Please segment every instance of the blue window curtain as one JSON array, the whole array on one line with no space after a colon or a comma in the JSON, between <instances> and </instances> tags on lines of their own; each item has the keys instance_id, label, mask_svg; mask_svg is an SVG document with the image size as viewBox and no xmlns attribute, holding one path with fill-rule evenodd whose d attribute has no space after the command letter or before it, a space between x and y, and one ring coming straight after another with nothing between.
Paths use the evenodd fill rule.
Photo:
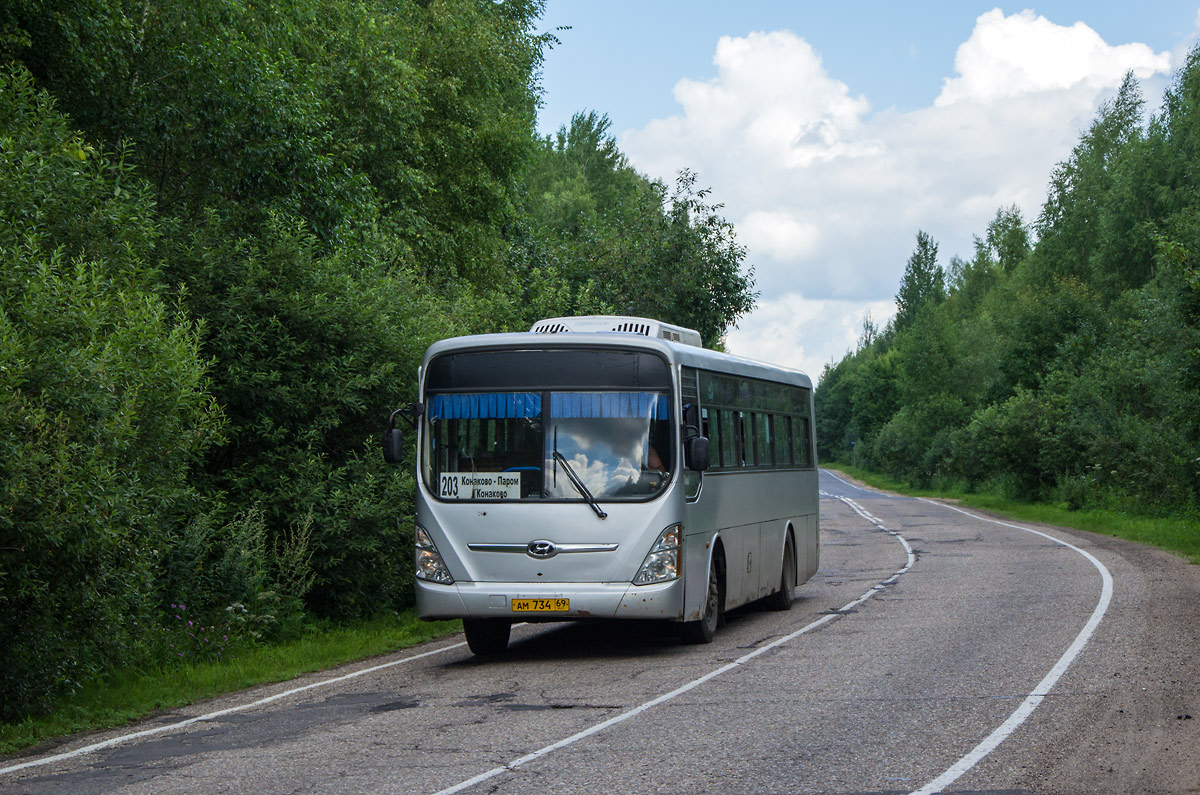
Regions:
<instances>
[{"instance_id":1,"label":"blue window curtain","mask_svg":"<svg viewBox=\"0 0 1200 795\"><path fill-rule=\"evenodd\" d=\"M473 394L433 395L428 402L427 412L430 420L453 419L502 419L535 418L541 415L541 393L481 393Z\"/></svg>"},{"instance_id":2,"label":"blue window curtain","mask_svg":"<svg viewBox=\"0 0 1200 795\"><path fill-rule=\"evenodd\" d=\"M632 418L663 420L669 419L669 405L666 395L642 392L621 392L617 393L551 393L551 415L552 419L607 418L621 419Z\"/></svg>"},{"instance_id":3,"label":"blue window curtain","mask_svg":"<svg viewBox=\"0 0 1200 795\"><path fill-rule=\"evenodd\" d=\"M608 392L604 393L551 393L551 416L556 419L596 418L668 420L669 416L669 404L666 395L646 392ZM427 413L430 420L457 419L500 419L533 418L541 416L542 410L541 393L515 393L437 394L428 399Z\"/></svg>"}]
</instances>

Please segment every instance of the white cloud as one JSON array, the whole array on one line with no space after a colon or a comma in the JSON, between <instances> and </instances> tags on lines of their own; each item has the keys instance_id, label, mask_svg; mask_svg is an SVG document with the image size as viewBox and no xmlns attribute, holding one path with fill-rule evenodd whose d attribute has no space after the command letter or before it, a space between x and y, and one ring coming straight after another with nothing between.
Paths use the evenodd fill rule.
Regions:
<instances>
[{"instance_id":1,"label":"white cloud","mask_svg":"<svg viewBox=\"0 0 1200 795\"><path fill-rule=\"evenodd\" d=\"M794 215L784 210L753 210L747 214L737 226L739 241L772 260L783 262L808 257L816 250L820 240L820 231L816 224L802 221Z\"/></svg>"},{"instance_id":2,"label":"white cloud","mask_svg":"<svg viewBox=\"0 0 1200 795\"><path fill-rule=\"evenodd\" d=\"M759 159L767 158L791 167L836 157L857 130L861 115L868 110L866 99L849 97L847 85L826 76L820 58L809 45L788 32L752 33L745 38L721 37L713 60L719 70L719 78L704 83L682 79L675 88L675 99L688 110L688 118L702 118L707 122L703 133L707 139L736 140L741 153Z\"/></svg>"},{"instance_id":3,"label":"white cloud","mask_svg":"<svg viewBox=\"0 0 1200 795\"><path fill-rule=\"evenodd\" d=\"M740 190L752 195L764 190L777 197L784 186L772 175L775 168L796 169L878 149L861 131L861 118L870 108L864 97L850 97L847 85L826 75L820 58L808 43L788 31L752 33L744 38L721 37L713 60L719 76L704 83L684 78L675 85L674 98L685 110L685 115L655 120L640 131L627 134L622 146L625 151L637 150L639 168L668 179L681 169L703 164L705 177L715 176L717 157L733 167L722 175L732 183L741 171Z\"/></svg>"},{"instance_id":4,"label":"white cloud","mask_svg":"<svg viewBox=\"0 0 1200 795\"><path fill-rule=\"evenodd\" d=\"M958 48L955 60L958 76L946 79L935 105L941 108L962 100L991 103L1027 94L1083 88L1094 94L1120 84L1126 72L1132 70L1136 76L1143 79L1170 68L1170 53L1153 53L1148 46L1138 43L1110 46L1094 31L1081 21L1067 27L1057 25L1029 10L1007 17L997 8L979 17L972 37Z\"/></svg>"},{"instance_id":5,"label":"white cloud","mask_svg":"<svg viewBox=\"0 0 1200 795\"><path fill-rule=\"evenodd\" d=\"M1171 67L1171 57L1140 44L1109 45L1083 23L1063 27L1027 11L1007 16L995 9L980 16L970 37L956 50L955 75L944 80L941 92L931 106L906 113L890 109L872 114L866 97L852 96L846 84L827 73L819 55L805 40L786 30L719 39L713 61L718 73L710 81L679 80L674 91L682 113L623 134L620 144L637 168L668 181L685 165L699 174L702 185L711 186L748 249L762 293L758 309L729 337L730 350L816 369L854 345L866 306L889 306L920 228L940 242L943 264L954 254L970 257L972 236L983 233L998 208L1016 203L1029 220L1037 216L1053 166L1067 156L1103 100L1112 96L1127 71L1158 81ZM877 321L891 312L872 311Z\"/></svg>"},{"instance_id":6,"label":"white cloud","mask_svg":"<svg viewBox=\"0 0 1200 795\"><path fill-rule=\"evenodd\" d=\"M882 328L895 312L895 305L891 300L869 302L829 299L809 300L797 292L761 301L757 311L728 334L725 348L731 353L802 370L815 380L820 376L825 365L841 358L848 350L854 350L862 333L864 321L868 314L877 327Z\"/></svg>"}]
</instances>

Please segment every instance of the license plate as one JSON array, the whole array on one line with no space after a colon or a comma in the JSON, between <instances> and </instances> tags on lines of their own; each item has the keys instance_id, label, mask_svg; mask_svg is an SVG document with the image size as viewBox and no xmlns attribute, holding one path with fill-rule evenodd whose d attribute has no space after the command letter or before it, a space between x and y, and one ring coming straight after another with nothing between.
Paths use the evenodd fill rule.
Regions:
<instances>
[{"instance_id":1,"label":"license plate","mask_svg":"<svg viewBox=\"0 0 1200 795\"><path fill-rule=\"evenodd\" d=\"M511 599L513 612L565 612L570 610L568 598L551 598L549 599Z\"/></svg>"}]
</instances>

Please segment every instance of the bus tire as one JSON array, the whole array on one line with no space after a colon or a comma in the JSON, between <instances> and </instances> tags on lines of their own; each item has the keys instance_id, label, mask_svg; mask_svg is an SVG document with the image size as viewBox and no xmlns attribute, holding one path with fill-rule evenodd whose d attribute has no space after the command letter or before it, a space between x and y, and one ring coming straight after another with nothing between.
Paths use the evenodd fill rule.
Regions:
<instances>
[{"instance_id":1,"label":"bus tire","mask_svg":"<svg viewBox=\"0 0 1200 795\"><path fill-rule=\"evenodd\" d=\"M463 619L463 627L467 643L473 654L480 656L494 655L503 652L507 647L510 635L511 621L504 619L489 619Z\"/></svg>"},{"instance_id":2,"label":"bus tire","mask_svg":"<svg viewBox=\"0 0 1200 795\"><path fill-rule=\"evenodd\" d=\"M710 567L707 592L703 614L698 621L687 622L683 624L682 633L685 640L691 643L710 643L713 639L721 619L722 593L722 584L717 571L715 557L713 563Z\"/></svg>"},{"instance_id":3,"label":"bus tire","mask_svg":"<svg viewBox=\"0 0 1200 795\"><path fill-rule=\"evenodd\" d=\"M771 609L779 611L786 611L790 609L793 603L797 577L794 547L790 533L786 539L783 559L781 569L781 577L779 590L767 598L767 604Z\"/></svg>"}]
</instances>

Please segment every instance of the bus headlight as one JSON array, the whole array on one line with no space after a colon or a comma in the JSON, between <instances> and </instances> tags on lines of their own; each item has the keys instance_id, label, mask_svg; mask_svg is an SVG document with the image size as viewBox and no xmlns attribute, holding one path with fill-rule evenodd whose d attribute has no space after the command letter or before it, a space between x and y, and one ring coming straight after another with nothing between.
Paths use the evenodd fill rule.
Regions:
<instances>
[{"instance_id":1,"label":"bus headlight","mask_svg":"<svg viewBox=\"0 0 1200 795\"><path fill-rule=\"evenodd\" d=\"M419 525L416 525L415 538L415 575L417 579L444 584L453 584L454 580L443 561L427 531Z\"/></svg>"},{"instance_id":2,"label":"bus headlight","mask_svg":"<svg viewBox=\"0 0 1200 795\"><path fill-rule=\"evenodd\" d=\"M682 569L682 524L676 524L666 528L661 532L634 579L633 585L643 585L669 581L680 577Z\"/></svg>"}]
</instances>

